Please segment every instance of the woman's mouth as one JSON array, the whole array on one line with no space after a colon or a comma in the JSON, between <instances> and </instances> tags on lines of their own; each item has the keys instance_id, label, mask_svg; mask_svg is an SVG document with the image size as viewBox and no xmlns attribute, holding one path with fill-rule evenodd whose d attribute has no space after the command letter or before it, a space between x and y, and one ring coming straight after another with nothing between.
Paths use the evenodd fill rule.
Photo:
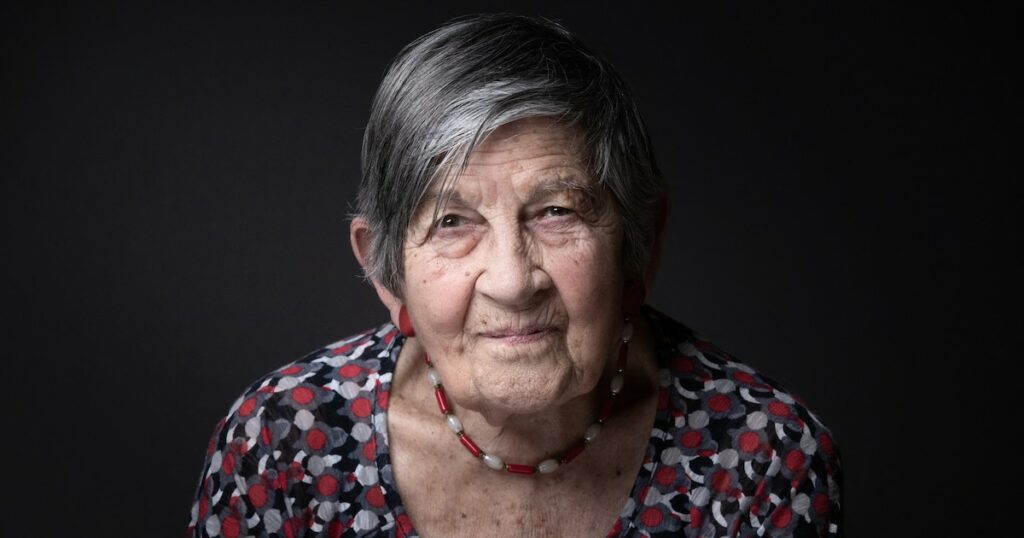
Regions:
<instances>
[{"instance_id":1,"label":"woman's mouth","mask_svg":"<svg viewBox=\"0 0 1024 538\"><path fill-rule=\"evenodd\" d=\"M527 344L541 340L555 331L555 328L550 326L532 326L534 327L498 329L500 330L492 330L482 333L483 337L506 344L513 345Z\"/></svg>"}]
</instances>

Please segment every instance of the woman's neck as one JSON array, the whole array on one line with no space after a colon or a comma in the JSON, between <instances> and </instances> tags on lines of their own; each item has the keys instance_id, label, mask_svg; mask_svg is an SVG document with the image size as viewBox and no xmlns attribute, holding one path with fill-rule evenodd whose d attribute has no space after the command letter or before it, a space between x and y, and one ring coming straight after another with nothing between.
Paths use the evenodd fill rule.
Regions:
<instances>
[{"instance_id":1,"label":"woman's neck","mask_svg":"<svg viewBox=\"0 0 1024 538\"><path fill-rule=\"evenodd\" d=\"M615 360L610 358L602 376L591 390L541 412L525 415L498 414L484 409L470 409L460 405L458 401L450 401L452 412L461 422L465 433L471 437L484 452L498 456L506 463L535 465L546 459L557 458L582 438L587 428L593 424L610 392L610 381L615 372ZM417 410L418 419L442 424L445 420L435 401L434 388L428 379L423 348L415 338L409 338L401 351L392 383L392 397L411 403L411 407ZM657 366L652 361L654 354L649 328L642 316L637 320L634 338L631 342L623 392L616 398L615 415L628 412L629 408L648 398L655 388ZM452 443L447 443L442 439L436 439L437 450L462 450L453 433Z\"/></svg>"},{"instance_id":2,"label":"woman's neck","mask_svg":"<svg viewBox=\"0 0 1024 538\"><path fill-rule=\"evenodd\" d=\"M617 397L616 412L612 414L596 441L570 463L559 467L553 473L524 476L492 471L460 445L438 410L423 360L422 350L412 338L403 349L393 377L387 422L393 478L402 502L418 533L423 536L476 536L482 533L497 536L594 536L606 533L624 507L643 461L656 415L658 369L649 328L645 323L638 327L630 346L630 359L624 389ZM535 464L575 443L596 414L597 398L591 393L551 413L530 417L512 417L495 425L473 411L455 407L466 431L476 439L482 449L513 463ZM596 385L601 394L608 383L604 378Z\"/></svg>"}]
</instances>

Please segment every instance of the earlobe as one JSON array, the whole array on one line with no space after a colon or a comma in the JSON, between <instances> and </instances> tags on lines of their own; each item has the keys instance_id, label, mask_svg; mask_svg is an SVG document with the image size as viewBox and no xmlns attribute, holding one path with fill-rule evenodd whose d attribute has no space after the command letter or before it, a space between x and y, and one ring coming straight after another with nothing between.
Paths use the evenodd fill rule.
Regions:
<instances>
[{"instance_id":1,"label":"earlobe","mask_svg":"<svg viewBox=\"0 0 1024 538\"><path fill-rule=\"evenodd\" d=\"M364 273L368 275L367 266L372 248L373 233L368 222L364 217L353 217L350 227L350 240L353 252ZM397 326L399 322L399 310L402 305L401 301L375 278L368 276L382 304L388 309L393 323Z\"/></svg>"}]
</instances>

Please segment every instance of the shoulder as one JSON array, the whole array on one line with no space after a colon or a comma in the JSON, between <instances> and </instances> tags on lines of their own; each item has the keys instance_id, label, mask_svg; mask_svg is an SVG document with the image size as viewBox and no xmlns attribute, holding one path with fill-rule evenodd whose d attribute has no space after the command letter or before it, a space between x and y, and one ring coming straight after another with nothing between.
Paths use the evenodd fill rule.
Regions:
<instances>
[{"instance_id":1,"label":"shoulder","mask_svg":"<svg viewBox=\"0 0 1024 538\"><path fill-rule=\"evenodd\" d=\"M316 350L257 379L233 403L226 417L227 422L244 421L255 416L275 415L279 413L298 415L313 413L322 406L338 399L349 400L390 381L392 366L391 350L399 334L392 324L386 324L379 327L338 341Z\"/></svg>"},{"instance_id":2,"label":"shoulder","mask_svg":"<svg viewBox=\"0 0 1024 538\"><path fill-rule=\"evenodd\" d=\"M226 416L214 427L191 516L190 528L198 535L216 535L225 524L273 533L286 527L301 528L327 524L331 514L298 510L299 507L332 506L329 501L344 494L352 496L377 483L374 451L382 436L389 386L398 334L393 324L386 324L323 347L254 381L232 404ZM302 521L285 518L284 513L293 513ZM252 517L239 518L243 513Z\"/></svg>"},{"instance_id":3,"label":"shoulder","mask_svg":"<svg viewBox=\"0 0 1024 538\"><path fill-rule=\"evenodd\" d=\"M651 311L649 315L658 337L657 348L662 365L661 375L662 395L659 404L663 441L660 457L663 469L675 469L694 480L688 485L690 501L718 516L717 525L726 522L741 529L752 520L741 521L738 514L759 515L762 524L771 513L779 531L795 525L811 525L826 533L838 516L840 461L831 432L802 400L773 379L742 362L688 328L662 314Z\"/></svg>"},{"instance_id":4,"label":"shoulder","mask_svg":"<svg viewBox=\"0 0 1024 538\"><path fill-rule=\"evenodd\" d=\"M662 384L671 388L670 393L680 396L675 403L684 404L673 408L678 416L690 418L690 426L717 423L740 427L745 426L753 430L772 430L771 434L783 440L790 440L796 433L801 440L811 433L820 443L819 449L828 452L833 446L831 432L801 398L767 375L744 363L682 324L657 312L651 312L657 328L659 358L662 362ZM805 439L805 448L809 448L809 440Z\"/></svg>"},{"instance_id":5,"label":"shoulder","mask_svg":"<svg viewBox=\"0 0 1024 538\"><path fill-rule=\"evenodd\" d=\"M223 445L239 444L243 440L253 448L262 448L267 451L304 449L307 454L330 450L330 446L297 446L303 443L286 446L282 442L297 432L320 431L329 436L323 442L329 445L330 438L345 438L356 422L371 422L375 409L387 407L387 392L381 388L389 385L393 367L392 348L399 333L392 324L387 324L327 345L263 376L254 382L236 399L219 425L219 439L213 439ZM313 437L319 439L320 435L314 432Z\"/></svg>"}]
</instances>

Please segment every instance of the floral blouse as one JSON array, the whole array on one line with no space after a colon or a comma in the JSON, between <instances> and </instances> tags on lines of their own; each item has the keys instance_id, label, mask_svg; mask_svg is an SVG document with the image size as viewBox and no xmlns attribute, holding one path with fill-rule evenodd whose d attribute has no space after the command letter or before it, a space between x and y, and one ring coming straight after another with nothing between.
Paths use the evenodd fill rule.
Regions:
<instances>
[{"instance_id":1,"label":"floral blouse","mask_svg":"<svg viewBox=\"0 0 1024 538\"><path fill-rule=\"evenodd\" d=\"M390 383L404 339L392 324L333 343L256 381L232 406L227 416L217 424L208 448L187 531L194 537L418 536L396 488L391 469L386 426ZM831 434L803 404L775 382L743 364L659 312L647 307L644 311L654 330L661 376L658 409L643 463L627 501L607 536L681 536L706 538L722 536L836 536L841 534L840 461Z\"/></svg>"}]
</instances>

